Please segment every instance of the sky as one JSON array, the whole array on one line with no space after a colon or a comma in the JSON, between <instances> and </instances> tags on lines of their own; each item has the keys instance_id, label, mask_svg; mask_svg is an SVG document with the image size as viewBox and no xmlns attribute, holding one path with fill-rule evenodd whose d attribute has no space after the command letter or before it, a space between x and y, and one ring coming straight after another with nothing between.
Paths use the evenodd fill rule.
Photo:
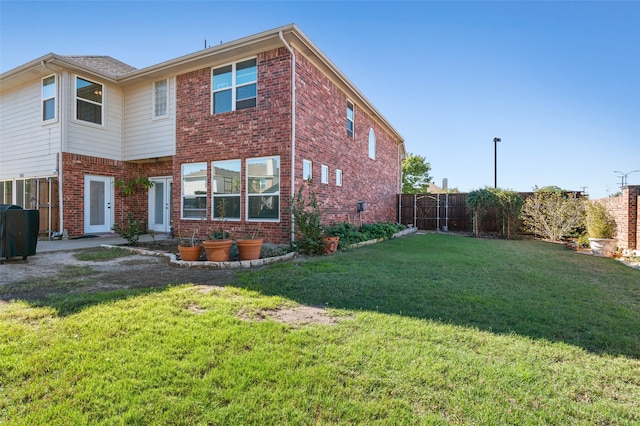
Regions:
<instances>
[{"instance_id":1,"label":"sky","mask_svg":"<svg viewBox=\"0 0 640 426\"><path fill-rule=\"evenodd\" d=\"M494 155L497 148L497 183L500 188L524 191L551 185L570 190L585 190L593 198L603 198L620 191L621 174L627 173L627 184L640 184L640 1L356 1L54 1L0 1L0 74L51 52L63 55L109 55L139 69L203 49L294 22L373 104L405 139L407 152L425 157L431 166L433 182L440 185L446 177L450 188L468 191L494 185Z\"/></svg>"}]
</instances>

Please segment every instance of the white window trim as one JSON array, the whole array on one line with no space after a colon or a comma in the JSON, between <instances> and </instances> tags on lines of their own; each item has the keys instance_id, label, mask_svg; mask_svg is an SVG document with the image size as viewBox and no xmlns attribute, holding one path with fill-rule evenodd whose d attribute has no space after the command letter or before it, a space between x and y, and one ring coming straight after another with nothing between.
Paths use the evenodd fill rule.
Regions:
<instances>
[{"instance_id":1,"label":"white window trim","mask_svg":"<svg viewBox=\"0 0 640 426\"><path fill-rule=\"evenodd\" d=\"M341 187L343 183L343 174L341 169L336 169L336 186Z\"/></svg>"},{"instance_id":2,"label":"white window trim","mask_svg":"<svg viewBox=\"0 0 640 426\"><path fill-rule=\"evenodd\" d=\"M180 220L202 220L202 217L184 217L184 201L185 197L184 172L184 166L196 164L204 164L207 169L207 162L199 162L195 163L181 163L180 180L181 191L180 206ZM204 217L207 217L208 214L207 209L205 204ZM205 185L205 189L208 184L208 178L204 179ZM193 197L197 197L197 194L189 194L186 196ZM208 196L205 195L205 203L208 201ZM208 176L208 170L207 173Z\"/></svg>"},{"instance_id":3,"label":"white window trim","mask_svg":"<svg viewBox=\"0 0 640 426\"><path fill-rule=\"evenodd\" d=\"M240 201L240 216L231 218L226 217L222 220L227 221L242 221L242 188L240 188L240 192L236 194L215 194L214 192L215 184L214 186L215 172L215 164L228 161L240 161L240 180L242 180L242 160L238 158L235 159L221 160L211 162L211 200L212 198L211 219L213 220L220 221L220 218L215 217L215 211L216 205L215 201L217 197L238 197Z\"/></svg>"},{"instance_id":4,"label":"white window trim","mask_svg":"<svg viewBox=\"0 0 640 426\"><path fill-rule=\"evenodd\" d=\"M169 102L170 81L168 78L153 81L152 86L152 119L157 120L161 119L165 119L169 117L169 111L170 107ZM156 83L161 81L166 81L166 113L162 115L156 115Z\"/></svg>"},{"instance_id":5,"label":"white window trim","mask_svg":"<svg viewBox=\"0 0 640 426\"><path fill-rule=\"evenodd\" d=\"M302 174L303 180L307 180L312 179L313 174L312 169L312 161L304 159L303 160L303 165ZM308 166L308 173L305 173L305 170Z\"/></svg>"},{"instance_id":6,"label":"white window trim","mask_svg":"<svg viewBox=\"0 0 640 426\"><path fill-rule=\"evenodd\" d=\"M321 165L321 183L324 184L328 184L329 182L329 170L327 165Z\"/></svg>"},{"instance_id":7,"label":"white window trim","mask_svg":"<svg viewBox=\"0 0 640 426\"><path fill-rule=\"evenodd\" d=\"M73 80L74 106L73 104L74 111L73 120L76 122L81 123L85 125L98 127L102 128L105 127L105 116L106 94L106 88L105 84L97 81L75 74ZM95 123L88 121L82 120L77 118L77 103L78 99L77 92L77 77L87 81L97 84L101 85L102 89L102 103L95 102L82 98L80 98L82 101L101 106L101 124Z\"/></svg>"},{"instance_id":8,"label":"white window trim","mask_svg":"<svg viewBox=\"0 0 640 426\"><path fill-rule=\"evenodd\" d=\"M236 106L237 100L236 96L237 88L253 84L256 84L256 104L257 106L258 92L258 82L257 67L258 65L257 56L252 56L229 63L222 64L211 68L210 73L211 92L210 107L210 114L212 115L221 114L214 112L214 95L215 93L231 89L231 110L226 112L232 112L236 111ZM239 85L236 84L236 68L238 63L244 62L252 59L256 59L256 80L253 82L246 83ZM230 65L232 66L231 75L232 73L232 79L231 86L227 88L215 90L213 87L213 74L214 70L225 67Z\"/></svg>"},{"instance_id":9,"label":"white window trim","mask_svg":"<svg viewBox=\"0 0 640 426\"><path fill-rule=\"evenodd\" d=\"M53 123L58 121L58 81L58 77L55 73L42 78L40 87L41 93L41 113L40 117L43 124L48 124ZM43 88L44 80L49 78L54 76L54 85L55 87L53 96L45 98L42 92ZM55 100L54 101L54 117L46 120L43 118L44 114L44 102L51 99Z\"/></svg>"},{"instance_id":10,"label":"white window trim","mask_svg":"<svg viewBox=\"0 0 640 426\"><path fill-rule=\"evenodd\" d=\"M376 137L375 132L373 128L370 128L369 134L368 147L368 151L369 158L375 160L376 156Z\"/></svg>"},{"instance_id":11,"label":"white window trim","mask_svg":"<svg viewBox=\"0 0 640 426\"><path fill-rule=\"evenodd\" d=\"M266 218L262 219L258 218L249 218L249 200L251 196L255 197L262 196L262 194L255 194L251 195L249 192L249 163L253 160L257 160L277 158L281 168L281 157L278 155L274 155L270 156L254 157L244 159L245 160L245 222L265 222L278 223L281 221L282 205L282 201L281 190L276 194L271 195L278 195L278 217L271 219ZM278 173L278 178L281 183L281 172Z\"/></svg>"},{"instance_id":12,"label":"white window trim","mask_svg":"<svg viewBox=\"0 0 640 426\"><path fill-rule=\"evenodd\" d=\"M348 133L347 133L347 137L351 139L355 139L355 105L352 101L348 100L347 101L347 111L348 113L349 107L350 104L351 108L351 109L353 117L352 119L349 118L347 113L347 121L350 121L352 125L352 135L348 135ZM348 127L346 130L348 131Z\"/></svg>"}]
</instances>

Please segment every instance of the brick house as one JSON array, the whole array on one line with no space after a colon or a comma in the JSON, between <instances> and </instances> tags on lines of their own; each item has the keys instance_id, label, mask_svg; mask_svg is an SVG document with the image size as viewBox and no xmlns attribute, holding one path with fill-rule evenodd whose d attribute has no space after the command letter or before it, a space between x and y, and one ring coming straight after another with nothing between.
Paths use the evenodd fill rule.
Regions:
<instances>
[{"instance_id":1,"label":"brick house","mask_svg":"<svg viewBox=\"0 0 640 426\"><path fill-rule=\"evenodd\" d=\"M107 232L130 211L142 213L150 230L168 233L171 225L185 235L196 229L199 237L219 227L221 214L234 238L258 228L268 242L289 242L292 225L286 203L309 177L326 212L324 220L362 222L394 221L396 217L396 195L401 192L401 162L405 154L403 138L354 85L295 25L288 25L197 52L139 70L109 57L46 55L0 75L0 202L40 209L43 235L66 229L69 236ZM149 178L152 188L125 196L116 183L139 177ZM357 201L367 202L366 211L357 212Z\"/></svg>"}]
</instances>

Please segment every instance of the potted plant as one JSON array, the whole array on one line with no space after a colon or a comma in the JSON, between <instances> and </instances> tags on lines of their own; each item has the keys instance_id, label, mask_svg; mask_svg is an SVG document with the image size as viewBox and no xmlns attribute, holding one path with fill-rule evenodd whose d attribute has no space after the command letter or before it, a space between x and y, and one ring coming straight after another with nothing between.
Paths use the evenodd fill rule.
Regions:
<instances>
[{"instance_id":1,"label":"potted plant","mask_svg":"<svg viewBox=\"0 0 640 426\"><path fill-rule=\"evenodd\" d=\"M252 260L259 259L263 242L263 238L257 238L260 228L259 222L256 228L247 238L239 239L236 242L238 247L239 257L240 261L247 260Z\"/></svg>"},{"instance_id":2,"label":"potted plant","mask_svg":"<svg viewBox=\"0 0 640 426\"><path fill-rule=\"evenodd\" d=\"M592 253L599 256L612 256L615 250L616 240L613 238L616 233L616 223L614 219L602 204L595 202L587 204L586 226Z\"/></svg>"},{"instance_id":3,"label":"potted plant","mask_svg":"<svg viewBox=\"0 0 640 426\"><path fill-rule=\"evenodd\" d=\"M331 255L337 252L340 237L338 236L330 236L326 235L322 237L323 247L323 253L326 255Z\"/></svg>"},{"instance_id":4,"label":"potted plant","mask_svg":"<svg viewBox=\"0 0 640 426\"><path fill-rule=\"evenodd\" d=\"M226 203L224 199L218 203L217 207L220 224L220 231L214 231L207 235L208 239L203 242L206 254L207 261L222 262L228 261L233 241L228 237L230 236L229 232L224 230L224 222Z\"/></svg>"},{"instance_id":5,"label":"potted plant","mask_svg":"<svg viewBox=\"0 0 640 426\"><path fill-rule=\"evenodd\" d=\"M199 242L195 237L196 231L194 227L191 237L186 239L181 237L180 228L178 231L179 235L179 239L178 250L179 251L181 260L188 261L196 261L200 259L201 249L202 251L202 246Z\"/></svg>"}]
</instances>

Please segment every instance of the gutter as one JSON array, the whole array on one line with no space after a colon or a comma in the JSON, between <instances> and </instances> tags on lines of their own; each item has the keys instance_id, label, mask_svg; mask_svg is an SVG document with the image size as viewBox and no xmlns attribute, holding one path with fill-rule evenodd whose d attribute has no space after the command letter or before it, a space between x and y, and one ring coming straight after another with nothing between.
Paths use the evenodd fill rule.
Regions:
<instances>
[{"instance_id":1,"label":"gutter","mask_svg":"<svg viewBox=\"0 0 640 426\"><path fill-rule=\"evenodd\" d=\"M58 117L60 124L60 141L59 150L56 156L56 165L58 185L59 224L58 233L63 234L64 218L64 210L63 205L64 201L63 192L63 142L66 131L66 121L61 117L63 108L61 108L62 96L61 97L63 80L61 75L51 68L47 66L46 59L42 59L40 63L42 67L53 72L56 77L56 91L57 105L56 105ZM49 207L49 214L51 214L51 204ZM51 229L48 230L51 234Z\"/></svg>"},{"instance_id":2,"label":"gutter","mask_svg":"<svg viewBox=\"0 0 640 426\"><path fill-rule=\"evenodd\" d=\"M291 112L292 116L291 118L292 122L291 137L291 199L293 199L295 195L295 153L296 131L296 116L295 112L296 102L296 86L295 82L296 62L295 53L291 47L284 38L281 29L278 34L280 39L291 55L292 61L291 70L292 68L291 95ZM295 227L294 219L292 213L291 218L291 241L294 241L295 237L294 233Z\"/></svg>"}]
</instances>

